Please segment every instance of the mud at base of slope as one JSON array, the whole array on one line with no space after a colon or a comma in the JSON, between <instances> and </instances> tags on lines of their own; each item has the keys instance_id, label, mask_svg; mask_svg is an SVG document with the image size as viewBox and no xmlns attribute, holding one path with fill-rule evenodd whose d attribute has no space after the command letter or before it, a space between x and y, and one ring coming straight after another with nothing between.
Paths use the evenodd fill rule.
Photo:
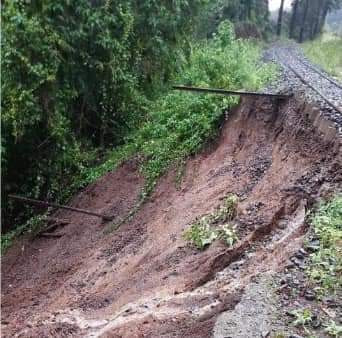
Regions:
<instances>
[{"instance_id":1,"label":"mud at base of slope","mask_svg":"<svg viewBox=\"0 0 342 338\"><path fill-rule=\"evenodd\" d=\"M291 100L280 105L265 99L243 101L229 116L223 127L218 141L201 154L188 161L181 186L178 190L174 183L175 173L171 170L160 182L150 200L144 204L134 218L112 233L105 233L103 224L93 217L61 211L56 216L70 220L70 224L62 229L62 238L48 239L21 240L2 258L2 332L4 337L205 337L212 336L216 317L225 309L232 309L239 301L243 288L257 275L280 270L290 255L300 247L305 228L305 212L320 195L330 193L341 186L341 155L338 141L327 143L315 130L305 114L305 104ZM107 213L115 213L119 219L128 213L137 200L143 181L139 175L136 163L132 160L87 188L71 201L71 205ZM212 211L220 204L222 199L230 193L238 194L240 200L237 221L239 240L231 249L218 241L203 252L189 246L183 239L183 232L195 218Z\"/></svg>"}]
</instances>

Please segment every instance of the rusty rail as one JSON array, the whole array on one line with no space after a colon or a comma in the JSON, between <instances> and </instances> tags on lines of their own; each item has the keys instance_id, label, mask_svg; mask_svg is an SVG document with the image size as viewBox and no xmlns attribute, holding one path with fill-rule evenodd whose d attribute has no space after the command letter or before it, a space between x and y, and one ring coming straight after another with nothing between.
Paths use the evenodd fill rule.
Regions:
<instances>
[{"instance_id":1,"label":"rusty rail","mask_svg":"<svg viewBox=\"0 0 342 338\"><path fill-rule=\"evenodd\" d=\"M180 86L176 85L178 86L173 86L173 89L178 90L189 91L213 94L230 95L246 96L250 96L265 97L263 96L271 97L279 99L287 99L291 97L292 97L292 95L286 94L278 94L264 93L254 92L240 91L236 91L220 89L204 88L188 86Z\"/></svg>"},{"instance_id":2,"label":"rusty rail","mask_svg":"<svg viewBox=\"0 0 342 338\"><path fill-rule=\"evenodd\" d=\"M85 214L102 218L105 221L110 221L114 219L114 216L110 216L101 214L87 210L83 209L75 208L63 205L55 204L57 203L52 203L24 197L11 194L7 197L24 203L35 205L47 207L52 207L60 209L63 209L71 211Z\"/></svg>"}]
</instances>

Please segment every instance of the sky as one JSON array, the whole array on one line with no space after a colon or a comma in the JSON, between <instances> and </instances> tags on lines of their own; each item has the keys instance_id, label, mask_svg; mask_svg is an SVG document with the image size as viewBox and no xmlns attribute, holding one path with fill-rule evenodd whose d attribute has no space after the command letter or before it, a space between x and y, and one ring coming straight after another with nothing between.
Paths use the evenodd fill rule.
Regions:
<instances>
[{"instance_id":1,"label":"sky","mask_svg":"<svg viewBox=\"0 0 342 338\"><path fill-rule=\"evenodd\" d=\"M269 0L269 6L271 11L278 10L280 6L281 0ZM286 9L290 8L292 0L285 0L285 7Z\"/></svg>"}]
</instances>

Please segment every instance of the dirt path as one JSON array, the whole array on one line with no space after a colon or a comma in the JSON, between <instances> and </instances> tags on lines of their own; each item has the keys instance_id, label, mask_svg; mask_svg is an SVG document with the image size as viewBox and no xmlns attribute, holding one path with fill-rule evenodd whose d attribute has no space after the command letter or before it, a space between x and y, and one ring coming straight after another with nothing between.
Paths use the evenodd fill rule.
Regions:
<instances>
[{"instance_id":1,"label":"dirt path","mask_svg":"<svg viewBox=\"0 0 342 338\"><path fill-rule=\"evenodd\" d=\"M180 189L176 188L173 170L163 178L152 197L130 221L111 233L104 231L106 227L93 217L61 211L56 216L70 220L70 225L58 230L62 238L23 240L15 245L2 260L2 333L4 337L206 337L212 336L217 316L225 310L233 309L239 302L244 287L259 274L281 270L290 255L300 247L305 228L304 218L305 212L317 197L341 187L341 156L339 140L328 141L310 121L311 107L293 100L280 106L267 100L244 100L230 116L223 127L219 140L200 155L188 161ZM136 202L143 181L138 172L137 163L131 161L112 173L108 174L74 198L70 205L115 215L119 218L127 214ZM239 195L238 227L239 241L230 249L218 241L202 252L190 247L182 237L183 231L197 217L214 210L229 192Z\"/></svg>"}]
</instances>

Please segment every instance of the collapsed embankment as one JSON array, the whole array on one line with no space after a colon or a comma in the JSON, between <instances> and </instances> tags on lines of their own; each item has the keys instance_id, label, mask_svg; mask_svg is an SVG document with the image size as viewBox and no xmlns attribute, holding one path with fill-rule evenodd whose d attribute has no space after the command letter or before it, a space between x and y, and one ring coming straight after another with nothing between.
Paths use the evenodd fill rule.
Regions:
<instances>
[{"instance_id":1,"label":"collapsed embankment","mask_svg":"<svg viewBox=\"0 0 342 338\"><path fill-rule=\"evenodd\" d=\"M144 337L211 337L218 314L227 309L232 309L239 301L243 289L257 274L281 270L288 258L300 246L305 230L305 213L319 197L328 195L340 188L342 180L340 139L313 108L292 98L289 102L278 103L265 99L245 99L229 116L222 128L220 138L199 155L188 161L180 187L175 184L175 174L172 170L161 180L151 198L143 205L134 218L110 234L103 230L107 227L94 217L60 210L53 216L69 220L69 225L54 231L62 237L24 239L16 243L2 259L2 336L43 337ZM132 160L88 187L71 201L71 205L116 215L118 219L124 217L135 204L143 183L136 161ZM229 193L235 193L240 200L236 222L239 240L231 249L218 241L203 251L195 250L184 241L183 232L195 218L214 210Z\"/></svg>"}]
</instances>

